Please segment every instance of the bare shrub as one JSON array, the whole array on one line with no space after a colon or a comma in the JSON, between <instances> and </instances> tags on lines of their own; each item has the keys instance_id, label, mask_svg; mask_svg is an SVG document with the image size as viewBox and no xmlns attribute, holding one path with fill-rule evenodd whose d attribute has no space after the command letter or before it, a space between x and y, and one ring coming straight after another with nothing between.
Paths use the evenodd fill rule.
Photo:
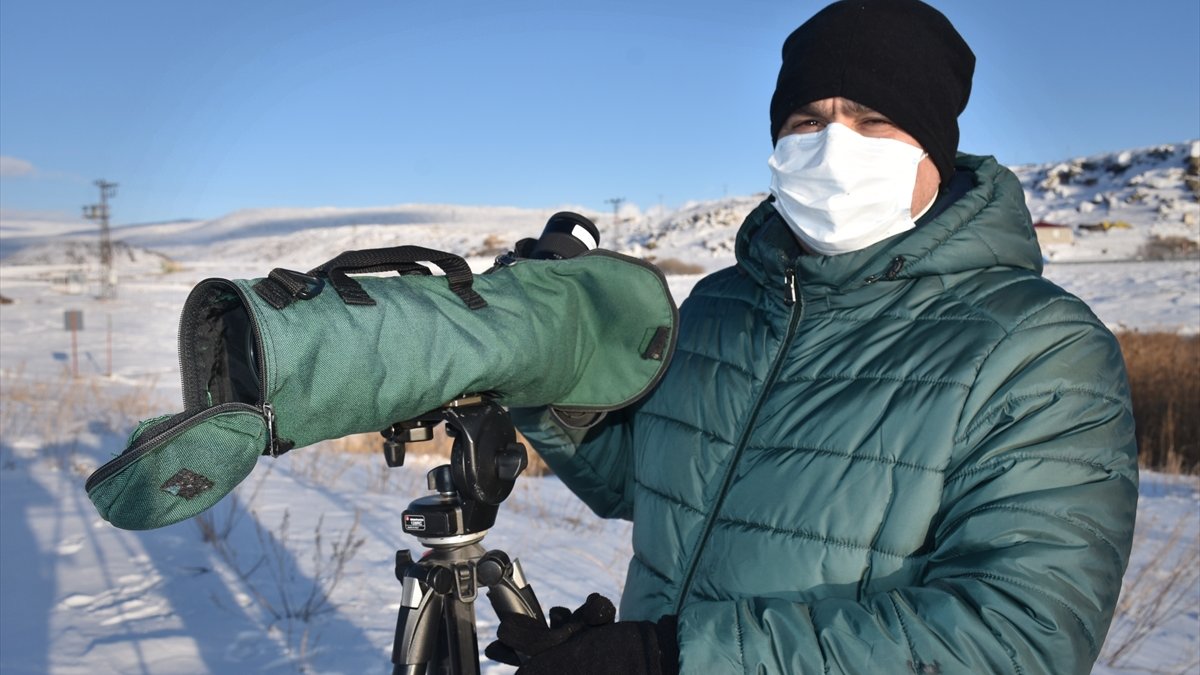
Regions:
<instances>
[{"instance_id":1,"label":"bare shrub","mask_svg":"<svg viewBox=\"0 0 1200 675\"><path fill-rule=\"evenodd\" d=\"M229 549L229 537L247 512L247 508L254 503L262 487L274 469L276 464L271 463L261 472L243 505L240 495L245 489L244 485L238 487L219 505L209 509L193 517L193 521L199 529L202 541L214 547L221 558L228 561L237 554Z\"/></svg>"},{"instance_id":2,"label":"bare shrub","mask_svg":"<svg viewBox=\"0 0 1200 675\"><path fill-rule=\"evenodd\" d=\"M1100 662L1112 667L1122 667L1146 645L1146 640L1184 614L1194 611L1194 594L1196 586L1200 581L1200 548L1191 534L1196 525L1195 518L1185 518L1178 522L1167 539L1147 558L1147 562L1133 574L1126 576L1110 633L1101 654ZM1134 550L1140 550L1150 545L1140 527L1134 541ZM1196 664L1178 664L1184 671Z\"/></svg>"},{"instance_id":3,"label":"bare shrub","mask_svg":"<svg viewBox=\"0 0 1200 675\"><path fill-rule=\"evenodd\" d=\"M309 658L318 638L314 631L314 618L333 610L328 598L344 577L346 567L366 541L357 535L361 513L356 509L353 523L347 531L335 537L326 554L323 534L324 514L320 515L315 527L311 575L306 579L287 549L290 513L285 509L279 528L274 534L266 530L256 518L255 529L262 556L250 571L240 575L257 604L273 618L272 627L280 628L301 672L310 671ZM273 588L273 592L266 592L252 581L251 573L261 565Z\"/></svg>"},{"instance_id":4,"label":"bare shrub","mask_svg":"<svg viewBox=\"0 0 1200 675\"><path fill-rule=\"evenodd\" d=\"M202 541L214 547L223 559L229 556L229 537L245 512L240 506L240 500L236 492L227 496L224 508L211 508L193 517L193 521L199 529Z\"/></svg>"},{"instance_id":5,"label":"bare shrub","mask_svg":"<svg viewBox=\"0 0 1200 675\"><path fill-rule=\"evenodd\" d=\"M212 546L217 555L242 582L247 593L268 618L267 631L280 630L297 668L303 673L312 669L309 661L318 639L314 619L333 610L329 598L345 576L347 566L366 542L358 534L361 512L356 509L353 522L350 527L327 542L324 526L324 514L320 515L314 528L311 567L307 576L289 549L291 513L285 509L279 527L272 532L263 526L254 512L254 528L258 551L246 558L246 552L228 544L229 537L246 510L239 508L236 499L230 502L224 519L213 516L195 518L204 540Z\"/></svg>"},{"instance_id":6,"label":"bare shrub","mask_svg":"<svg viewBox=\"0 0 1200 675\"><path fill-rule=\"evenodd\" d=\"M357 533L362 513L356 509L353 523L347 531L335 537L329 547L329 553L325 553L324 514L320 515L314 530L311 583L299 583L302 574L287 549L290 515L286 508L279 527L274 533L268 531L256 519L255 528L266 572L275 590L271 597L263 593L245 576L246 583L263 608L276 620L295 619L306 622L332 609L328 599L344 576L345 568L365 542Z\"/></svg>"},{"instance_id":7,"label":"bare shrub","mask_svg":"<svg viewBox=\"0 0 1200 675\"><path fill-rule=\"evenodd\" d=\"M1131 332L1118 335L1129 375L1135 420L1140 464L1146 468L1179 473L1192 473L1200 471L1200 426L1194 422L1195 411L1200 409L1200 336L1188 336L1166 333L1143 333Z\"/></svg>"},{"instance_id":8,"label":"bare shrub","mask_svg":"<svg viewBox=\"0 0 1200 675\"><path fill-rule=\"evenodd\" d=\"M1178 236L1153 236L1140 247L1137 255L1138 259L1153 261L1178 260L1194 259L1200 256L1200 244L1186 237Z\"/></svg>"}]
</instances>

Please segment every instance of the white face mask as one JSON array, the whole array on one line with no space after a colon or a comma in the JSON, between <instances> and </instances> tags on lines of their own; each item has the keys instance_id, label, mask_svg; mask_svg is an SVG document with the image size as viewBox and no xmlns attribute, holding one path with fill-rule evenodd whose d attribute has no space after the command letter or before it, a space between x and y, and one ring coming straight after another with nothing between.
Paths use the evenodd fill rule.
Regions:
<instances>
[{"instance_id":1,"label":"white face mask","mask_svg":"<svg viewBox=\"0 0 1200 675\"><path fill-rule=\"evenodd\" d=\"M816 133L788 135L779 140L768 163L772 172L771 191L776 198L774 205L802 243L814 252L831 255L860 250L887 238L915 228L911 208L918 164L927 155L921 149L895 139L865 137L843 125L835 123Z\"/></svg>"}]
</instances>

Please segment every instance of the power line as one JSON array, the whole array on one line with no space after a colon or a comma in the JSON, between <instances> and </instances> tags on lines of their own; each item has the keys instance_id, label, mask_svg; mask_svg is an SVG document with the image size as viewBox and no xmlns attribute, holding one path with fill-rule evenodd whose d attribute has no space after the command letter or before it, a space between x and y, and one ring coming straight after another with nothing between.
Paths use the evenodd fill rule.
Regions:
<instances>
[{"instance_id":1,"label":"power line","mask_svg":"<svg viewBox=\"0 0 1200 675\"><path fill-rule=\"evenodd\" d=\"M614 227L618 222L618 212L621 204L626 200L622 196L617 198L612 198L605 200L605 203L613 204L613 221Z\"/></svg>"},{"instance_id":2,"label":"power line","mask_svg":"<svg viewBox=\"0 0 1200 675\"><path fill-rule=\"evenodd\" d=\"M85 218L100 221L100 245L101 285L100 298L105 299L116 298L116 276L113 264L112 247L109 222L110 212L108 200L116 195L117 183L110 182L100 179L93 182L100 189L100 203L83 206L83 214Z\"/></svg>"}]
</instances>

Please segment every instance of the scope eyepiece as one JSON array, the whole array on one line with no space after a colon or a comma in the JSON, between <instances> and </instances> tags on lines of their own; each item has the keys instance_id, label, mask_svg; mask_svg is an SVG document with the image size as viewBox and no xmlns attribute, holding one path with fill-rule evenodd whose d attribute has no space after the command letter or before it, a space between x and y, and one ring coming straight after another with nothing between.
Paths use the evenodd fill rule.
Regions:
<instances>
[{"instance_id":1,"label":"scope eyepiece","mask_svg":"<svg viewBox=\"0 0 1200 675\"><path fill-rule=\"evenodd\" d=\"M589 219L579 214L568 211L562 211L551 216L528 257L535 259L552 260L572 258L598 247L600 238L597 226Z\"/></svg>"}]
</instances>

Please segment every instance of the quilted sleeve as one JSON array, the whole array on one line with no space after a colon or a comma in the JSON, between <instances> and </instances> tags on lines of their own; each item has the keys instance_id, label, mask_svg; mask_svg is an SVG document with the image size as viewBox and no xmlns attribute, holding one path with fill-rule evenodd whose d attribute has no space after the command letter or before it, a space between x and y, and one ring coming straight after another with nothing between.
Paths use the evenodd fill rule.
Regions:
<instances>
[{"instance_id":1,"label":"quilted sleeve","mask_svg":"<svg viewBox=\"0 0 1200 675\"><path fill-rule=\"evenodd\" d=\"M1105 639L1131 549L1137 497L1137 472L1133 419L1123 361L1116 340L1086 310L1033 313L1008 333L985 359L960 417L956 452L944 483L942 506L930 532L928 561L919 583L854 600L824 600L803 604L768 598L700 602L687 606L679 620L683 672L790 673L1088 673Z\"/></svg>"},{"instance_id":2,"label":"quilted sleeve","mask_svg":"<svg viewBox=\"0 0 1200 675\"><path fill-rule=\"evenodd\" d=\"M601 517L632 519L632 467L631 418L626 409L609 413L600 423L586 430L572 429L561 426L547 408L513 409L511 413L514 423L563 483Z\"/></svg>"}]
</instances>

